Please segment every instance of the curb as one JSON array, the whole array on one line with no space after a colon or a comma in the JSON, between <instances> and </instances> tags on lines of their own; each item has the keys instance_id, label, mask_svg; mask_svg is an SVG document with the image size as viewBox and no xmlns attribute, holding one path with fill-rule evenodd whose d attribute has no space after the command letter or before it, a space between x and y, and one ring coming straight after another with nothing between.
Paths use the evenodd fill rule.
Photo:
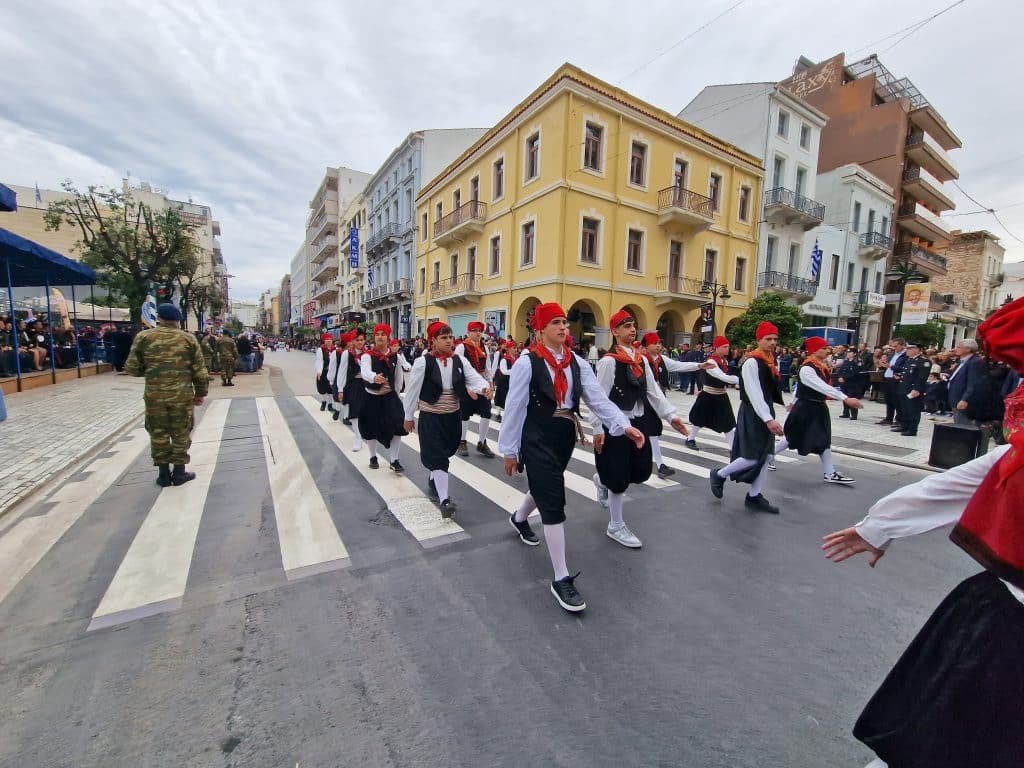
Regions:
<instances>
[{"instance_id":1,"label":"curb","mask_svg":"<svg viewBox=\"0 0 1024 768\"><path fill-rule=\"evenodd\" d=\"M833 445L831 450L835 454L845 455L882 464L895 465L902 467L938 473L944 472L944 470L925 464L914 463L894 458L885 457L854 450L838 448Z\"/></svg>"}]
</instances>

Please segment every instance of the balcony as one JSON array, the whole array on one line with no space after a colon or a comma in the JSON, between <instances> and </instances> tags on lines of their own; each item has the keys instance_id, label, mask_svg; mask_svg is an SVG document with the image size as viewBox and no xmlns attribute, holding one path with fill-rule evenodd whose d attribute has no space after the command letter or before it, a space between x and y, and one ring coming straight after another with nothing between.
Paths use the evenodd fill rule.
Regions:
<instances>
[{"instance_id":1,"label":"balcony","mask_svg":"<svg viewBox=\"0 0 1024 768\"><path fill-rule=\"evenodd\" d=\"M430 285L430 303L440 306L447 306L465 303L478 303L480 299L480 285L482 278L480 274L465 273Z\"/></svg>"},{"instance_id":2,"label":"balcony","mask_svg":"<svg viewBox=\"0 0 1024 768\"><path fill-rule=\"evenodd\" d=\"M802 303L809 301L816 295L818 288L818 283L805 278L777 271L769 271L758 274L758 289L762 292L775 292Z\"/></svg>"},{"instance_id":3,"label":"balcony","mask_svg":"<svg viewBox=\"0 0 1024 768\"><path fill-rule=\"evenodd\" d=\"M930 134L943 149L950 150L961 148L963 144L959 138L946 123L943 119L930 105L926 105L910 111L909 116L912 123Z\"/></svg>"},{"instance_id":4,"label":"balcony","mask_svg":"<svg viewBox=\"0 0 1024 768\"><path fill-rule=\"evenodd\" d=\"M320 283L313 283L311 289L311 299L317 300L323 303L323 299L329 298L333 296L337 296L339 292L339 287L332 281Z\"/></svg>"},{"instance_id":5,"label":"balcony","mask_svg":"<svg viewBox=\"0 0 1024 768\"><path fill-rule=\"evenodd\" d=\"M312 272L311 279L322 282L337 276L338 272L338 264L336 259L327 259L316 269Z\"/></svg>"},{"instance_id":6,"label":"balcony","mask_svg":"<svg viewBox=\"0 0 1024 768\"><path fill-rule=\"evenodd\" d=\"M714 203L712 199L681 187L673 186L659 191L658 209L659 217L659 225L664 226L686 228L695 233L709 228L714 222Z\"/></svg>"},{"instance_id":7,"label":"balcony","mask_svg":"<svg viewBox=\"0 0 1024 768\"><path fill-rule=\"evenodd\" d=\"M325 215L320 215L310 220L307 229L308 238L311 242L315 242L323 235L329 233L335 233L337 224L336 218Z\"/></svg>"},{"instance_id":8,"label":"balcony","mask_svg":"<svg viewBox=\"0 0 1024 768\"><path fill-rule=\"evenodd\" d=\"M411 298L411 286L408 278L400 278L400 279L367 289L364 294L364 302L367 306L371 306L392 300L405 299Z\"/></svg>"},{"instance_id":9,"label":"balcony","mask_svg":"<svg viewBox=\"0 0 1024 768\"><path fill-rule=\"evenodd\" d=\"M893 241L891 237L877 232L869 232L861 235L859 239L858 255L862 257L878 260L889 256L893 249Z\"/></svg>"},{"instance_id":10,"label":"balcony","mask_svg":"<svg viewBox=\"0 0 1024 768\"><path fill-rule=\"evenodd\" d=\"M993 274L985 274L985 282L990 286L996 287L1001 286L1004 282L1005 276L1003 272Z\"/></svg>"},{"instance_id":11,"label":"balcony","mask_svg":"<svg viewBox=\"0 0 1024 768\"><path fill-rule=\"evenodd\" d=\"M221 236L221 231L220 222L215 220L212 223L212 236Z\"/></svg>"},{"instance_id":12,"label":"balcony","mask_svg":"<svg viewBox=\"0 0 1024 768\"><path fill-rule=\"evenodd\" d=\"M764 218L770 222L787 225L796 224L801 225L805 231L816 227L823 221L825 213L825 206L811 199L798 194L792 190L780 187L764 192Z\"/></svg>"},{"instance_id":13,"label":"balcony","mask_svg":"<svg viewBox=\"0 0 1024 768\"><path fill-rule=\"evenodd\" d=\"M951 233L951 229L940 217L919 203L913 202L901 206L897 220L899 225L921 239L931 242L939 242L949 240Z\"/></svg>"},{"instance_id":14,"label":"balcony","mask_svg":"<svg viewBox=\"0 0 1024 768\"><path fill-rule=\"evenodd\" d=\"M314 264L320 261L327 255L336 254L338 243L337 236L333 234L328 234L312 243L311 248L311 260Z\"/></svg>"},{"instance_id":15,"label":"balcony","mask_svg":"<svg viewBox=\"0 0 1024 768\"><path fill-rule=\"evenodd\" d=\"M909 134L906 141L906 155L918 165L926 169L942 182L950 181L959 178L959 174L945 150L930 136L923 131L916 131Z\"/></svg>"},{"instance_id":16,"label":"balcony","mask_svg":"<svg viewBox=\"0 0 1024 768\"><path fill-rule=\"evenodd\" d=\"M399 225L395 223L386 223L366 241L366 252L367 256L372 256L379 251L384 251L391 245L396 242L400 233Z\"/></svg>"},{"instance_id":17,"label":"balcony","mask_svg":"<svg viewBox=\"0 0 1024 768\"><path fill-rule=\"evenodd\" d=\"M933 210L939 212L955 209L955 203L946 195L942 188L942 183L926 170L919 166L912 166L906 168L903 174L903 190L907 193Z\"/></svg>"},{"instance_id":18,"label":"balcony","mask_svg":"<svg viewBox=\"0 0 1024 768\"><path fill-rule=\"evenodd\" d=\"M435 223L433 241L440 246L445 246L458 242L463 242L470 237L481 233L487 214L487 204L472 199Z\"/></svg>"},{"instance_id":19,"label":"balcony","mask_svg":"<svg viewBox=\"0 0 1024 768\"><path fill-rule=\"evenodd\" d=\"M894 256L904 260L908 260L929 276L946 275L947 265L946 258L918 244L906 242L897 245L894 250Z\"/></svg>"},{"instance_id":20,"label":"balcony","mask_svg":"<svg viewBox=\"0 0 1024 768\"><path fill-rule=\"evenodd\" d=\"M699 303L707 302L707 297L699 294L704 282L700 279L673 275L661 275L656 278L656 287L654 295L657 306L662 306L673 301L687 301Z\"/></svg>"}]
</instances>

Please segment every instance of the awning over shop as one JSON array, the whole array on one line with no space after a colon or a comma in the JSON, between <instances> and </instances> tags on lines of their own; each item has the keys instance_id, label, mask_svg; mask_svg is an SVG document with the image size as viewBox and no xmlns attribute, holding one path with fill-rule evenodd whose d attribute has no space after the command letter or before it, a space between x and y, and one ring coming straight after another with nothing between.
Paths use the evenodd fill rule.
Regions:
<instances>
[{"instance_id":1,"label":"awning over shop","mask_svg":"<svg viewBox=\"0 0 1024 768\"><path fill-rule=\"evenodd\" d=\"M97 275L94 270L45 247L0 227L0 284L7 282L9 269L11 287L77 285L95 284Z\"/></svg>"},{"instance_id":2,"label":"awning over shop","mask_svg":"<svg viewBox=\"0 0 1024 768\"><path fill-rule=\"evenodd\" d=\"M17 210L16 194L13 190L0 183L0 211L5 212L12 212Z\"/></svg>"}]
</instances>

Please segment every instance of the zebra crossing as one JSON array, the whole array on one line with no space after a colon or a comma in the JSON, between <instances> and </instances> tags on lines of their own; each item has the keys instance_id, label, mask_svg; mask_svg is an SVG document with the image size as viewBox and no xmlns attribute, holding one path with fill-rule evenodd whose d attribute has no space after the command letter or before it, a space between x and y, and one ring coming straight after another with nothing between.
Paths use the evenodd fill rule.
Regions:
<instances>
[{"instance_id":1,"label":"zebra crossing","mask_svg":"<svg viewBox=\"0 0 1024 768\"><path fill-rule=\"evenodd\" d=\"M522 499L527 487L524 476L506 477L500 459L485 459L475 454L451 459L452 496L461 503L458 519L443 520L427 493L426 472L418 463L419 441L415 432L402 439L404 475L369 468L367 450L351 451L352 430L321 412L316 397L215 400L206 407L194 432L191 466L197 470L197 479L180 487L160 489L92 611L87 630L95 631L182 608L204 516L217 513L210 501L222 448L230 438L226 432L231 408L256 408L259 444L262 448L264 477L272 510L283 578L286 583L350 566L360 553L352 548L353 510L343 507L316 481L309 452L301 450L296 436L315 437L322 464L364 481L363 490L374 493L400 528L425 552L479 536L482 542L499 535L492 523L503 519ZM43 514L25 517L0 536L0 561L12 563L0 576L0 616L4 600L33 569L44 564L47 553L132 465L145 463L140 457L148 442L141 428L88 467L90 482L63 485L48 501L56 503ZM710 468L728 462L728 445L723 435L701 435L698 453L684 446L685 437L667 429L660 442L665 464L678 472L667 479L654 475L644 486L630 487L631 500L655 499L657 509L675 513L684 505L678 490L703 489ZM604 515L597 506L592 448L576 447L565 476L568 504ZM479 440L479 418L470 422L470 446ZM499 423L492 423L488 441L496 446ZM776 461L786 464L804 460L781 455Z\"/></svg>"}]
</instances>

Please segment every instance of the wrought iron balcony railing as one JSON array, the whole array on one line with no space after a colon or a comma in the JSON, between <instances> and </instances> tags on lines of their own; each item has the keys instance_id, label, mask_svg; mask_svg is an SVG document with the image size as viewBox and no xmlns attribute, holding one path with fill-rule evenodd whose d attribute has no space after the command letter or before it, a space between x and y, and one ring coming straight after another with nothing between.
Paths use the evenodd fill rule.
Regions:
<instances>
[{"instance_id":1,"label":"wrought iron balcony railing","mask_svg":"<svg viewBox=\"0 0 1024 768\"><path fill-rule=\"evenodd\" d=\"M819 222L824 220L825 205L799 194L792 190L781 187L777 187L764 192L764 203L765 207L781 205L800 212Z\"/></svg>"}]
</instances>

